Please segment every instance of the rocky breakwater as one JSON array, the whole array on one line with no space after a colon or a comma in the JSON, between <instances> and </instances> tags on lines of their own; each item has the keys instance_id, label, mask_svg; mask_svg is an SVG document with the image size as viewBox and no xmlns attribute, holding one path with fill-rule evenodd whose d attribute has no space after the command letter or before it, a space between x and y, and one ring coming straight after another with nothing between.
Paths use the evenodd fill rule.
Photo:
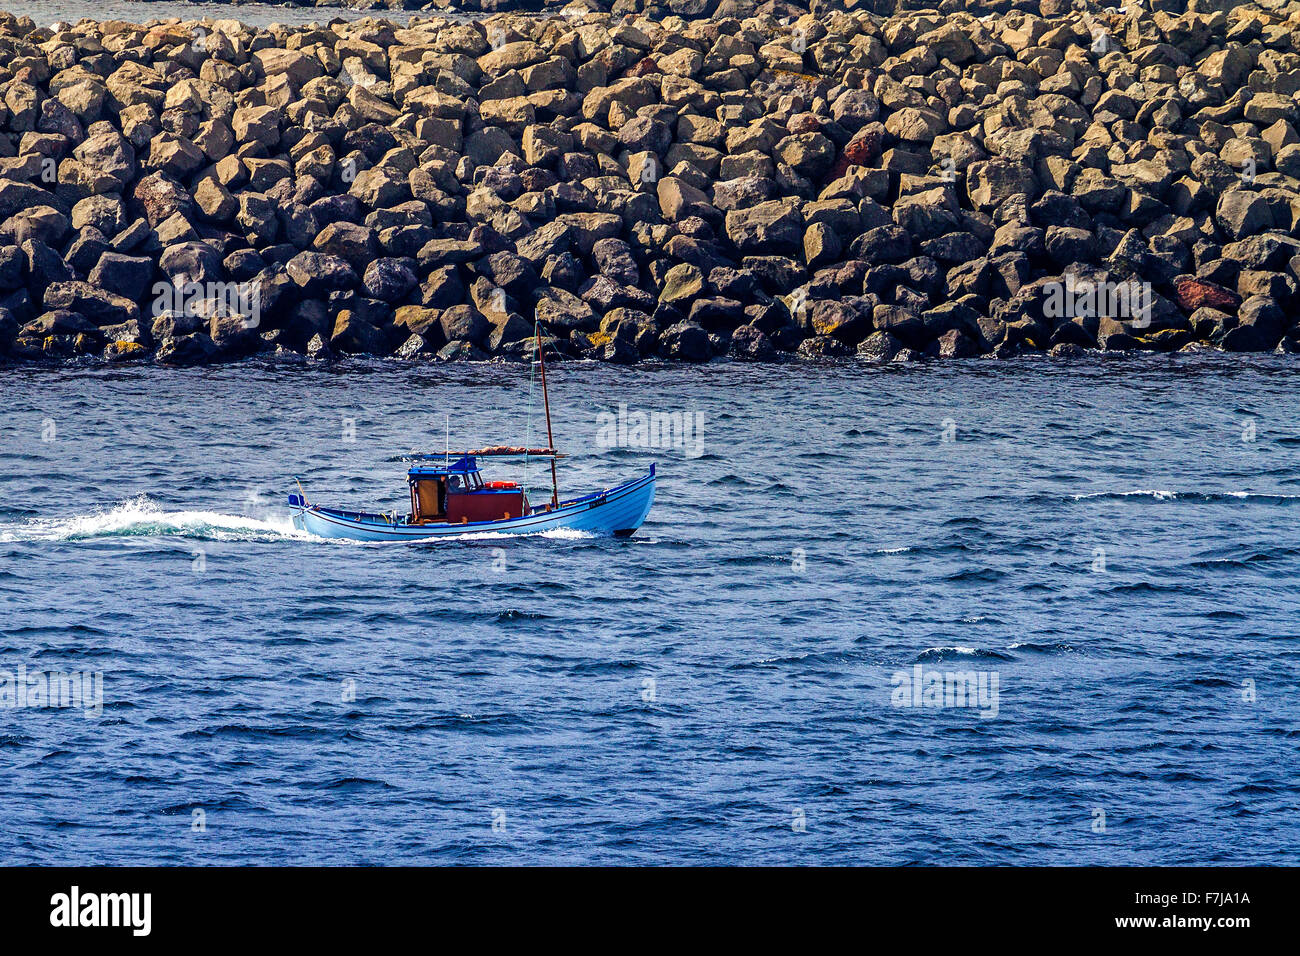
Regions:
<instances>
[{"instance_id":1,"label":"rocky breakwater","mask_svg":"<svg viewBox=\"0 0 1300 956\"><path fill-rule=\"evenodd\" d=\"M1297 351L1300 331L1294 322L1300 261L1300 3L1223 7L1201 0L1172 13L1161 0L1089 13L1054 0L979 17L958 11L802 13L726 0L706 19L574 11L548 18L499 16L478 24L435 19L256 30L235 22L83 23L54 30L0 17L0 354L12 361L75 358L197 363L261 354L329 358L353 352L408 360L525 357L535 320L560 355L620 362L860 355L871 360L1129 350Z\"/></svg>"}]
</instances>

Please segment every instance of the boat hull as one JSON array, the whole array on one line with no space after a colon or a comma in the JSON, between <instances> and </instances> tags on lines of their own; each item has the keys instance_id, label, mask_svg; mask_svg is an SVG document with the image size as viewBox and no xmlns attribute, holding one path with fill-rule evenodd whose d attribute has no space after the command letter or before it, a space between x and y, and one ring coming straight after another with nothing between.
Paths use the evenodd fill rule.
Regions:
<instances>
[{"instance_id":1,"label":"boat hull","mask_svg":"<svg viewBox=\"0 0 1300 956\"><path fill-rule=\"evenodd\" d=\"M441 523L410 525L378 515L339 511L312 505L292 505L292 518L294 527L319 537L381 542L416 541L481 533L528 535L563 529L580 531L598 535L628 536L635 532L646 518L654 499L656 476L653 464L648 474L608 490L562 502L556 510L505 520L453 524Z\"/></svg>"}]
</instances>

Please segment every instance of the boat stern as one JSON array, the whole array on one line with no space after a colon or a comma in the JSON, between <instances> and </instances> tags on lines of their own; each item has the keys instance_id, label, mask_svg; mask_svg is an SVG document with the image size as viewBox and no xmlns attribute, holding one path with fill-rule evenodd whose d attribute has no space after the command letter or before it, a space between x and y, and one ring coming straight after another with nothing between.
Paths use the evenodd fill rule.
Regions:
<instances>
[{"instance_id":1,"label":"boat stern","mask_svg":"<svg viewBox=\"0 0 1300 956\"><path fill-rule=\"evenodd\" d=\"M305 517L306 501L304 496L297 494L290 494L288 497L288 503L293 510L291 514L291 520L295 529L301 531L306 531L307 529Z\"/></svg>"}]
</instances>

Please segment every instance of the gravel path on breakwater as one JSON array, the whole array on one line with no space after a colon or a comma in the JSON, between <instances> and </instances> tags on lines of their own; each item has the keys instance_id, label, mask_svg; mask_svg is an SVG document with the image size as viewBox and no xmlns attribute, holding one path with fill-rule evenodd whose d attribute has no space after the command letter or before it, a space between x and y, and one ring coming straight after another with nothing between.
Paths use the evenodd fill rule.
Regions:
<instances>
[{"instance_id":1,"label":"gravel path on breakwater","mask_svg":"<svg viewBox=\"0 0 1300 956\"><path fill-rule=\"evenodd\" d=\"M267 353L323 359L354 352L409 360L523 358L536 318L561 355L607 360L862 356L873 361L1092 350L1300 351L1300 326L1293 324L1300 267L1300 3L1135 0L1123 10L1074 10L1065 2L943 4L939 10L883 13L687 0L633 14L621 0L610 13L410 19L253 28L232 20L39 27L29 19L0 16L0 352L8 361L146 359L185 365Z\"/></svg>"}]
</instances>

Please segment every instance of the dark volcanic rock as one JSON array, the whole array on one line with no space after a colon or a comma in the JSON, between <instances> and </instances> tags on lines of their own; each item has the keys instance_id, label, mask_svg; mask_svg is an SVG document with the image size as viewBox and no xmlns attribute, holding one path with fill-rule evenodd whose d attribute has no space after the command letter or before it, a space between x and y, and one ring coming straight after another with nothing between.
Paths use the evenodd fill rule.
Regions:
<instances>
[{"instance_id":1,"label":"dark volcanic rock","mask_svg":"<svg viewBox=\"0 0 1300 956\"><path fill-rule=\"evenodd\" d=\"M339 257L315 252L302 252L290 259L285 268L289 276L305 295L314 296L350 288L357 284L357 276L347 261Z\"/></svg>"},{"instance_id":2,"label":"dark volcanic rock","mask_svg":"<svg viewBox=\"0 0 1300 956\"><path fill-rule=\"evenodd\" d=\"M779 354L766 335L759 329L751 325L741 325L734 330L731 336L729 354L736 358L750 361L769 362L778 360Z\"/></svg>"},{"instance_id":3,"label":"dark volcanic rock","mask_svg":"<svg viewBox=\"0 0 1300 956\"><path fill-rule=\"evenodd\" d=\"M706 362L710 357L710 348L707 333L700 326L683 320L671 326L664 331L660 339L659 352L665 357L690 362Z\"/></svg>"}]
</instances>

